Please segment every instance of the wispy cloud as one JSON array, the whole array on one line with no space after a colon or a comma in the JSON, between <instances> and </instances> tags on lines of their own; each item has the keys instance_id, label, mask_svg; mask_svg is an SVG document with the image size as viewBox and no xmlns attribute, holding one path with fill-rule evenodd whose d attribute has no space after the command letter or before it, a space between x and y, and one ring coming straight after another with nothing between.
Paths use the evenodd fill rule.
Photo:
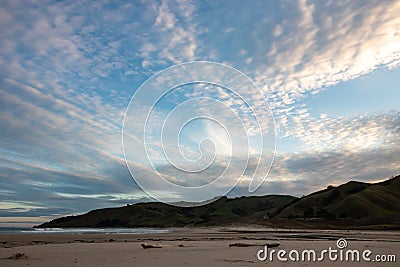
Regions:
<instances>
[{"instance_id":1,"label":"wispy cloud","mask_svg":"<svg viewBox=\"0 0 400 267\"><path fill-rule=\"evenodd\" d=\"M279 123L280 131L285 132L285 128L302 129L302 120L310 114L301 101L308 94L316 94L322 90L341 82L361 76L381 67L394 68L400 64L400 40L398 20L396 15L400 10L400 4L396 2L386 2L382 3L368 2L357 3L353 2L342 3L338 2L325 3L300 1L298 7L294 7L296 15L291 19L286 18L279 26L281 34L272 41L271 49L264 58L269 63L258 69L254 76L259 84L265 84L264 88L271 100L271 105ZM293 118L299 122L294 125L289 123Z\"/></svg>"},{"instance_id":2,"label":"wispy cloud","mask_svg":"<svg viewBox=\"0 0 400 267\"><path fill-rule=\"evenodd\" d=\"M266 95L273 112L278 132L278 141L288 147L293 144L291 151L279 151L270 178L257 193L284 193L303 194L332 183L337 183L350 179L380 179L399 171L399 113L397 109L384 113L372 109L364 114L347 114L339 117L323 114L312 114L306 100L309 96L325 90L335 90L335 85L370 73L378 69L394 69L400 66L400 30L398 20L400 3L396 1L342 1L320 2L316 1L276 2L254 1L244 4L207 1L180 1L165 0L128 3L47 1L43 2L3 1L0 10L0 119L1 129L0 133L1 203L12 205L1 210L3 216L40 216L48 214L52 216L141 200L146 197L133 182L124 163L121 141L121 130L126 106L138 86L153 74L173 64L194 60L214 60L232 65L251 77ZM251 121L246 121L247 108L227 91L216 89L211 95L242 115L244 125L252 126ZM220 132L209 126L199 129L198 134L214 136L217 145L227 145ZM177 102L204 95L203 90L177 94L173 97ZM230 126L229 113L214 108L208 115L219 117ZM169 177L183 183L187 182L171 169L159 164ZM143 176L149 175L142 163L142 155L138 155L135 165ZM265 110L265 102L249 91L255 106ZM155 121L154 130L161 125L166 114L165 110L154 114L160 121ZM248 180L244 180L232 194L242 194ZM142 129L133 129L132 139L141 140ZM147 115L138 108L137 118ZM200 111L200 105L192 108L190 112ZM186 143L181 145L196 156Z\"/></svg>"}]
</instances>

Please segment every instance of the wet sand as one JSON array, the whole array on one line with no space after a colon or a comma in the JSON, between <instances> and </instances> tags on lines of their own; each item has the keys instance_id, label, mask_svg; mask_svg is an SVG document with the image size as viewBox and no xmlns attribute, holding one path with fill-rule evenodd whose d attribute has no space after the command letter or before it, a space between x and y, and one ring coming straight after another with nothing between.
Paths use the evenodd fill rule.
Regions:
<instances>
[{"instance_id":1,"label":"wet sand","mask_svg":"<svg viewBox=\"0 0 400 267\"><path fill-rule=\"evenodd\" d=\"M360 231L350 230L346 231L320 230L307 231L303 230L281 230L257 228L220 228L172 229L169 233L145 234L0 234L0 266L147 266L288 266L321 266L322 262L302 261L293 261L289 259L285 262L280 261L277 257L275 252L273 260L260 261L257 257L257 251L265 249L266 244L277 247L267 248L267 252L284 250L288 253L293 250L303 251L309 249L316 250L318 259L320 251L330 248L338 250L336 242L339 238L345 238L348 246L342 251L358 249L361 253L365 250L371 250L370 261L366 262L361 258L359 262L355 261L348 262L339 260L331 261L326 254L323 262L323 266L399 266L400 258L400 232L368 231ZM374 261L377 254L382 255L392 255L396 256L396 262L380 262ZM259 255L264 256L264 252Z\"/></svg>"}]
</instances>

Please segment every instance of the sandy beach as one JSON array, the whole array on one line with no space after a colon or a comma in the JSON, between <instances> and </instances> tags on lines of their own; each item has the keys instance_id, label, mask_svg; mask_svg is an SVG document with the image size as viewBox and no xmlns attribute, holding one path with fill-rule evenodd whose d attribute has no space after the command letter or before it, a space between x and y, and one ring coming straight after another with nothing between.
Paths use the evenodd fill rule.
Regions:
<instances>
[{"instance_id":1,"label":"sandy beach","mask_svg":"<svg viewBox=\"0 0 400 267\"><path fill-rule=\"evenodd\" d=\"M322 263L327 266L398 266L400 254L400 232L360 231L322 231L282 230L255 228L216 228L184 229L171 229L170 233L146 234L0 234L0 266L7 266L174 266L320 266L322 262L317 262L305 260L296 262L287 258L286 262L281 261L275 256L271 262L269 258L261 262L257 257L257 253L264 249L266 244L277 247L266 248L270 253L272 249L290 251L316 250L318 256L320 251L330 248L337 249L336 241L340 238L345 238L348 246L342 250L359 250L361 254L365 250L372 250L369 262L363 260L347 262L338 260L332 261L326 256ZM395 255L397 262L375 262L375 255Z\"/></svg>"}]
</instances>

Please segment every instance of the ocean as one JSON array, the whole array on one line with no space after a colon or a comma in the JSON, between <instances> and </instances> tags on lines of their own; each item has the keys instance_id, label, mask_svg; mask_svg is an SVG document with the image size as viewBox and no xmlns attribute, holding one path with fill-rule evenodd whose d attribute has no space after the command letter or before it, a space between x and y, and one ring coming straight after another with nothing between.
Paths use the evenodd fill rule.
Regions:
<instances>
[{"instance_id":1,"label":"ocean","mask_svg":"<svg viewBox=\"0 0 400 267\"><path fill-rule=\"evenodd\" d=\"M0 227L0 234L41 234L45 233L64 234L97 234L95 233L102 234L148 234L163 233L167 233L170 231L166 229L137 228L40 228L14 227Z\"/></svg>"}]
</instances>

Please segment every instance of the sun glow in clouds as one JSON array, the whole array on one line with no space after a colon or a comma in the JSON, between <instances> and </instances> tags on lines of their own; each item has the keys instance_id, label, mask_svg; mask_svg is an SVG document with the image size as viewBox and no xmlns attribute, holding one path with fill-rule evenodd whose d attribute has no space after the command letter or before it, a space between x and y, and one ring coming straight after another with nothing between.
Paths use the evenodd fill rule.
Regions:
<instances>
[{"instance_id":1,"label":"sun glow in clouds","mask_svg":"<svg viewBox=\"0 0 400 267\"><path fill-rule=\"evenodd\" d=\"M225 196L241 179L251 158L255 158L258 163L252 174L248 174L251 178L248 191L253 192L259 188L269 172L275 152L275 135L273 119L261 92L249 78L239 71L228 66L211 62L190 62L169 68L157 74L145 82L135 93L128 107L124 121L123 140L126 162L136 183L147 193L158 200L169 203L184 202L203 203L218 196ZM130 164L138 153L148 157L147 167L154 170L153 176L143 179L136 171L134 165ZM155 192L161 190L176 193L177 199L171 200L162 198ZM132 133L143 134L142 144L138 144L137 139L129 138ZM136 116L139 110L147 109L144 121L140 121ZM190 132L188 125L197 124L197 130ZM178 95L187 96L174 105ZM188 157L183 154L191 146L192 150ZM147 93L151 88L153 93L150 98ZM250 150L250 137L252 137L252 146ZM197 148L193 148L193 142L197 143ZM193 156L197 149L197 157ZM260 142L254 142L258 138Z\"/></svg>"}]
</instances>

